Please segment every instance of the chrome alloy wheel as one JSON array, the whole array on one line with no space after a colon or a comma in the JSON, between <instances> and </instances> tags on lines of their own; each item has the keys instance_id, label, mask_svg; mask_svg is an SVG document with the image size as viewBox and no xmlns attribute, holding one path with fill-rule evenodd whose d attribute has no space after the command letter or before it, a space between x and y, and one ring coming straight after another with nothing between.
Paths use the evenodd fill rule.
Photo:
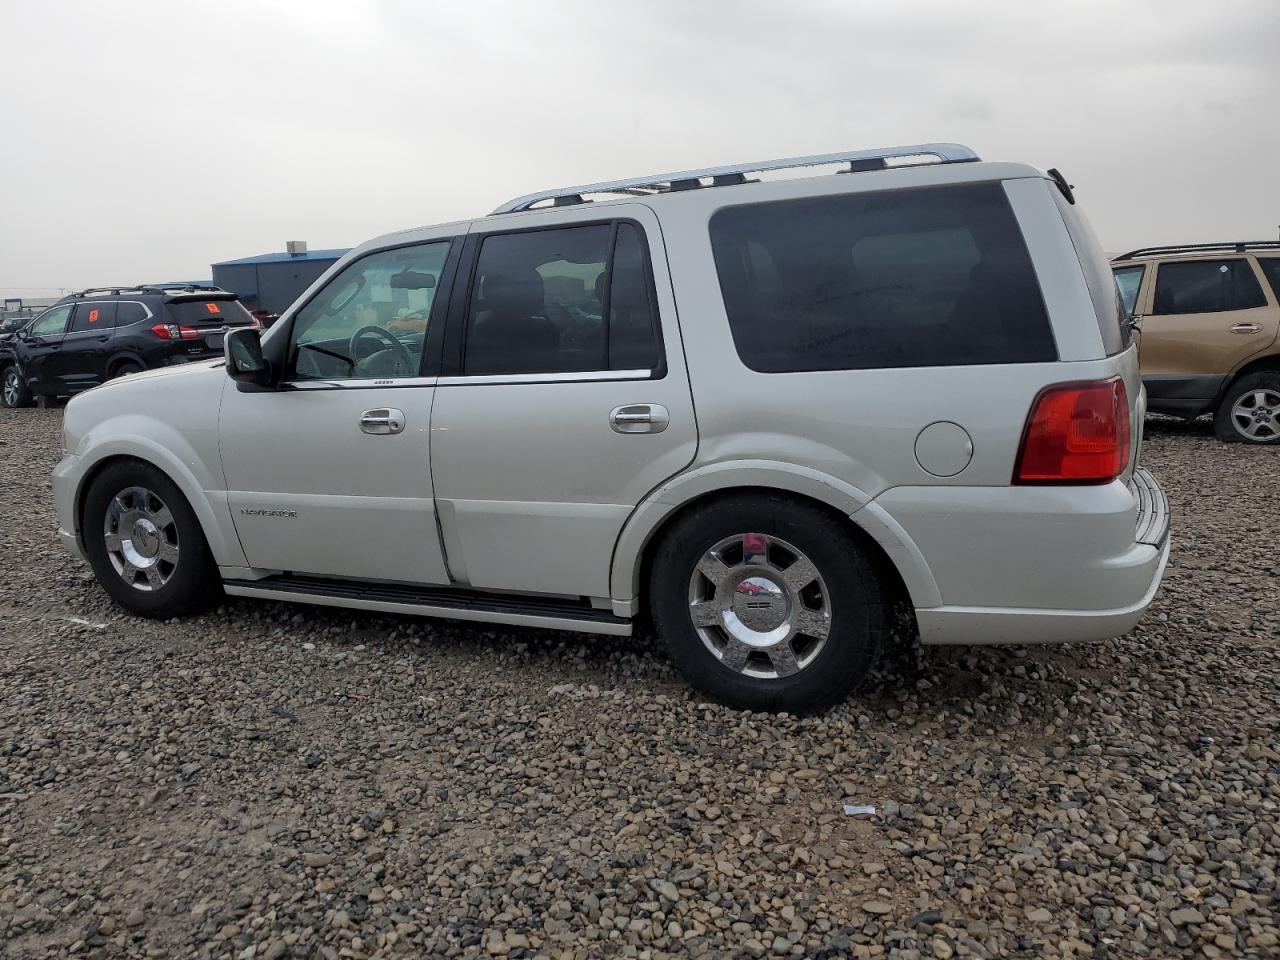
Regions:
<instances>
[{"instance_id":1,"label":"chrome alloy wheel","mask_svg":"<svg viewBox=\"0 0 1280 960\"><path fill-rule=\"evenodd\" d=\"M16 367L11 366L5 371L3 383L3 393L5 404L12 407L17 405L21 388L20 374Z\"/></svg>"},{"instance_id":2,"label":"chrome alloy wheel","mask_svg":"<svg viewBox=\"0 0 1280 960\"><path fill-rule=\"evenodd\" d=\"M1280 438L1280 394L1273 390L1264 388L1250 391L1237 398L1231 412L1232 423L1239 434L1251 440L1260 441L1270 441Z\"/></svg>"},{"instance_id":3,"label":"chrome alloy wheel","mask_svg":"<svg viewBox=\"0 0 1280 960\"><path fill-rule=\"evenodd\" d=\"M740 533L721 540L705 553L691 576L688 595L690 618L705 646L730 670L755 678L776 679L794 675L811 664L825 645L832 625L829 593L815 565L799 550L782 539L759 533Z\"/></svg>"},{"instance_id":4,"label":"chrome alloy wheel","mask_svg":"<svg viewBox=\"0 0 1280 960\"><path fill-rule=\"evenodd\" d=\"M176 571L179 555L178 533L173 515L160 498L151 490L136 486L124 489L109 502L104 520L104 541L108 557L117 574L134 589L149 592L163 587Z\"/></svg>"}]
</instances>

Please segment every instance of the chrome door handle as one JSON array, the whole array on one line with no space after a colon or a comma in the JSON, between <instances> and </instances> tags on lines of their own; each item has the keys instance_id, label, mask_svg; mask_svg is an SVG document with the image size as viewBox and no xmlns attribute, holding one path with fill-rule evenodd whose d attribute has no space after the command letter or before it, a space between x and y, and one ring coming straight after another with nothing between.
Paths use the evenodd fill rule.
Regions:
<instances>
[{"instance_id":1,"label":"chrome door handle","mask_svg":"<svg viewBox=\"0 0 1280 960\"><path fill-rule=\"evenodd\" d=\"M610 426L615 432L624 434L645 433L659 433L665 430L670 422L670 416L666 407L656 404L631 404L616 407L610 412L609 419Z\"/></svg>"},{"instance_id":2,"label":"chrome door handle","mask_svg":"<svg viewBox=\"0 0 1280 960\"><path fill-rule=\"evenodd\" d=\"M1239 334L1250 334L1259 332L1262 328L1260 324L1249 322L1236 323L1230 327L1231 332Z\"/></svg>"},{"instance_id":3,"label":"chrome door handle","mask_svg":"<svg viewBox=\"0 0 1280 960\"><path fill-rule=\"evenodd\" d=\"M367 434L374 435L381 435L398 434L404 431L405 423L405 418L402 411L394 408L380 408L366 411L360 416L360 429Z\"/></svg>"}]
</instances>

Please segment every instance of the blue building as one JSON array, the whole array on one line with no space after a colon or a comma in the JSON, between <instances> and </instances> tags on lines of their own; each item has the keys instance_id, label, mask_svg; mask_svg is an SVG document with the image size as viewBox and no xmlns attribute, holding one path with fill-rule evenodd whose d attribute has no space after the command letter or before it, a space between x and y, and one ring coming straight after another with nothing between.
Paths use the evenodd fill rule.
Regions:
<instances>
[{"instance_id":1,"label":"blue building","mask_svg":"<svg viewBox=\"0 0 1280 960\"><path fill-rule=\"evenodd\" d=\"M279 315L337 260L347 253L349 249L332 249L308 251L304 242L290 241L287 252L266 254L212 264L213 283L220 288L236 293L250 310L262 310Z\"/></svg>"}]
</instances>

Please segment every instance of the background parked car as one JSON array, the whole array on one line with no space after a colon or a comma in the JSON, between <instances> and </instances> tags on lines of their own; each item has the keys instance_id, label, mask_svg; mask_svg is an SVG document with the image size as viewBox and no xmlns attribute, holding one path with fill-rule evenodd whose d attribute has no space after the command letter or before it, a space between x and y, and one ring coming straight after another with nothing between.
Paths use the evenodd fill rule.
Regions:
<instances>
[{"instance_id":1,"label":"background parked car","mask_svg":"<svg viewBox=\"0 0 1280 960\"><path fill-rule=\"evenodd\" d=\"M14 336L18 330L32 319L30 316L22 315L18 315L5 318L0 324L0 343L6 342Z\"/></svg>"},{"instance_id":2,"label":"background parked car","mask_svg":"<svg viewBox=\"0 0 1280 960\"><path fill-rule=\"evenodd\" d=\"M215 289L140 287L90 289L64 298L18 331L11 339L0 345L0 402L9 407L24 406L82 392L107 380L146 369L221 356L224 332L237 327L257 325L254 319L232 293Z\"/></svg>"},{"instance_id":3,"label":"background parked car","mask_svg":"<svg viewBox=\"0 0 1280 960\"><path fill-rule=\"evenodd\" d=\"M1138 333L1140 365L1150 410L1191 419L1213 411L1215 429L1221 440L1276 444L1280 436L1280 242L1260 241L1141 248L1113 259L1113 270L1125 309L1141 320Z\"/></svg>"}]
</instances>

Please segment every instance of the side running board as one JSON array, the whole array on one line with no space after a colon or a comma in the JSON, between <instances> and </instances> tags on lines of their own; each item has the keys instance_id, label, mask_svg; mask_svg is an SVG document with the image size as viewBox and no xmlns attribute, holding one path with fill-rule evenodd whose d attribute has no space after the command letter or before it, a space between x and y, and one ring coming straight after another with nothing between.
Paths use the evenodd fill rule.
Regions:
<instances>
[{"instance_id":1,"label":"side running board","mask_svg":"<svg viewBox=\"0 0 1280 960\"><path fill-rule=\"evenodd\" d=\"M453 587L432 587L381 583L292 574L283 574L256 580L224 580L226 594L386 612L617 635L631 635L632 621L591 606L589 602L531 596L512 596Z\"/></svg>"}]
</instances>

